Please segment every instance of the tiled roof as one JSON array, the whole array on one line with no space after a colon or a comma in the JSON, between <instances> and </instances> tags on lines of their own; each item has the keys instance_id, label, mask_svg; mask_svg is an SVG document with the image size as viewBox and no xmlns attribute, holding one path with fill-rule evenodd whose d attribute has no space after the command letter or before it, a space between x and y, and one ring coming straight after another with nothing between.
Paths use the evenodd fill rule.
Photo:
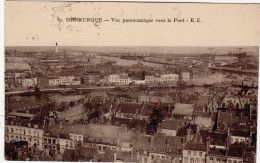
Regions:
<instances>
[{"instance_id":1,"label":"tiled roof","mask_svg":"<svg viewBox=\"0 0 260 163\"><path fill-rule=\"evenodd\" d=\"M62 112L58 113L58 117L60 120L64 120L74 116L77 115L81 114L85 112L86 112L86 111L83 104L81 104L70 108L69 109Z\"/></svg>"},{"instance_id":2,"label":"tiled roof","mask_svg":"<svg viewBox=\"0 0 260 163\"><path fill-rule=\"evenodd\" d=\"M202 138L202 140L205 144L208 136L210 139L210 144L213 145L218 145L225 146L225 142L227 138L227 135L224 133L211 132L206 130L200 130L200 134Z\"/></svg>"},{"instance_id":3,"label":"tiled roof","mask_svg":"<svg viewBox=\"0 0 260 163\"><path fill-rule=\"evenodd\" d=\"M168 139L168 136L164 135L155 135L154 134L153 139L151 146L153 148L166 148Z\"/></svg>"},{"instance_id":4,"label":"tiled roof","mask_svg":"<svg viewBox=\"0 0 260 163\"><path fill-rule=\"evenodd\" d=\"M94 157L94 155L97 153L96 148L86 147L79 147L78 151L79 150L80 157L82 157L87 158L85 157L89 158Z\"/></svg>"},{"instance_id":5,"label":"tiled roof","mask_svg":"<svg viewBox=\"0 0 260 163\"><path fill-rule=\"evenodd\" d=\"M137 111L142 109L143 105L141 104L133 103L129 103L123 102L125 103L119 103L118 107L118 111L124 113L129 113L133 114L137 113Z\"/></svg>"},{"instance_id":6,"label":"tiled roof","mask_svg":"<svg viewBox=\"0 0 260 163\"><path fill-rule=\"evenodd\" d=\"M221 152L217 150L211 150L207 153L210 155L221 156L225 156L225 152Z\"/></svg>"},{"instance_id":7,"label":"tiled roof","mask_svg":"<svg viewBox=\"0 0 260 163\"><path fill-rule=\"evenodd\" d=\"M185 145L184 150L202 151L206 151L206 145L201 143L189 142Z\"/></svg>"},{"instance_id":8,"label":"tiled roof","mask_svg":"<svg viewBox=\"0 0 260 163\"><path fill-rule=\"evenodd\" d=\"M228 126L231 122L231 113L228 111L219 111L218 114L218 119L217 120L218 124L221 124L226 123Z\"/></svg>"},{"instance_id":9,"label":"tiled roof","mask_svg":"<svg viewBox=\"0 0 260 163\"><path fill-rule=\"evenodd\" d=\"M157 109L157 105L147 104L145 104L144 108L142 110L141 115L144 116L150 116L155 108L156 109Z\"/></svg>"},{"instance_id":10,"label":"tiled roof","mask_svg":"<svg viewBox=\"0 0 260 163\"><path fill-rule=\"evenodd\" d=\"M227 152L227 156L234 157L242 157L243 151L242 149L241 151L241 146L233 145L232 144L229 148L229 150Z\"/></svg>"},{"instance_id":11,"label":"tiled roof","mask_svg":"<svg viewBox=\"0 0 260 163\"><path fill-rule=\"evenodd\" d=\"M196 106L199 107L197 108L204 107L204 105L210 103L212 100L212 96L206 95L208 96L200 96L196 103Z\"/></svg>"},{"instance_id":12,"label":"tiled roof","mask_svg":"<svg viewBox=\"0 0 260 163\"><path fill-rule=\"evenodd\" d=\"M122 141L127 142L135 140L136 135L135 132L131 131L125 131L125 129L121 127L114 126L108 125L88 124L89 125L78 124L74 125L69 123L65 123L60 126L62 127L60 130L59 125L54 125L50 126L49 131L52 135L59 134L67 135L68 136L71 132L71 134L75 134L84 135L85 137L89 137L97 139L101 139L102 141L113 142L117 143L117 139L119 139Z\"/></svg>"},{"instance_id":13,"label":"tiled roof","mask_svg":"<svg viewBox=\"0 0 260 163\"><path fill-rule=\"evenodd\" d=\"M168 147L172 148L173 149L181 149L182 147L183 138L182 137L174 136L169 136L168 139Z\"/></svg>"},{"instance_id":14,"label":"tiled roof","mask_svg":"<svg viewBox=\"0 0 260 163\"><path fill-rule=\"evenodd\" d=\"M148 136L142 135L138 135L137 137L137 141L135 147L135 148L140 149L142 149L148 151L150 147L150 139L152 139Z\"/></svg>"},{"instance_id":15,"label":"tiled roof","mask_svg":"<svg viewBox=\"0 0 260 163\"><path fill-rule=\"evenodd\" d=\"M161 122L161 128L164 129L177 130L179 127L178 123L179 125L178 121L176 121L169 119L164 120L166 121Z\"/></svg>"},{"instance_id":16,"label":"tiled roof","mask_svg":"<svg viewBox=\"0 0 260 163\"><path fill-rule=\"evenodd\" d=\"M250 137L250 132L248 131L241 130L235 129L237 130L232 130L230 131L232 136L237 136L246 137Z\"/></svg>"},{"instance_id":17,"label":"tiled roof","mask_svg":"<svg viewBox=\"0 0 260 163\"><path fill-rule=\"evenodd\" d=\"M132 158L130 153L126 151L118 151L116 156L117 160L120 160L126 162L132 162Z\"/></svg>"},{"instance_id":18,"label":"tiled roof","mask_svg":"<svg viewBox=\"0 0 260 163\"><path fill-rule=\"evenodd\" d=\"M154 135L152 139L153 139L152 142L151 147L151 151L157 153L165 153L180 154L182 150L182 144L183 138L181 137L174 136L158 135Z\"/></svg>"},{"instance_id":19,"label":"tiled roof","mask_svg":"<svg viewBox=\"0 0 260 163\"><path fill-rule=\"evenodd\" d=\"M191 116L193 115L193 110L194 112L193 106L190 104L186 104L176 103L174 106L173 113L174 115L178 115Z\"/></svg>"}]
</instances>

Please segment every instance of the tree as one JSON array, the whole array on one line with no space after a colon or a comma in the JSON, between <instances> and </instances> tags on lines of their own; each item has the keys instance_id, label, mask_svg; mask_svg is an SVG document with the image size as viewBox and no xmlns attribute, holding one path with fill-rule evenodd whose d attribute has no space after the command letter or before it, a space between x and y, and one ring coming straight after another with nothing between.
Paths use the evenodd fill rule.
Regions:
<instances>
[{"instance_id":1,"label":"tree","mask_svg":"<svg viewBox=\"0 0 260 163\"><path fill-rule=\"evenodd\" d=\"M162 121L163 120L163 116L161 110L155 109L154 109L149 118L149 122L146 127L146 133L149 134L153 134L157 132L157 128Z\"/></svg>"}]
</instances>

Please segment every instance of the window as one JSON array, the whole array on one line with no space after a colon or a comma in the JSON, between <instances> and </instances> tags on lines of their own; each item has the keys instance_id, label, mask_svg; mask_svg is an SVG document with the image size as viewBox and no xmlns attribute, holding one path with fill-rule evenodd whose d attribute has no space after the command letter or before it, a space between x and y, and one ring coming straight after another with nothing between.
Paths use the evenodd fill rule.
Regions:
<instances>
[{"instance_id":1,"label":"window","mask_svg":"<svg viewBox=\"0 0 260 163\"><path fill-rule=\"evenodd\" d=\"M47 143L47 138L44 138L44 142Z\"/></svg>"},{"instance_id":2,"label":"window","mask_svg":"<svg viewBox=\"0 0 260 163\"><path fill-rule=\"evenodd\" d=\"M188 163L188 157L185 157L184 159L184 163Z\"/></svg>"},{"instance_id":3,"label":"window","mask_svg":"<svg viewBox=\"0 0 260 163\"><path fill-rule=\"evenodd\" d=\"M188 151L187 154L190 155L191 155L191 151Z\"/></svg>"},{"instance_id":4,"label":"window","mask_svg":"<svg viewBox=\"0 0 260 163\"><path fill-rule=\"evenodd\" d=\"M199 156L202 156L202 152L199 152Z\"/></svg>"},{"instance_id":5,"label":"window","mask_svg":"<svg viewBox=\"0 0 260 163\"><path fill-rule=\"evenodd\" d=\"M39 137L39 133L36 131L34 131L34 136Z\"/></svg>"},{"instance_id":6,"label":"window","mask_svg":"<svg viewBox=\"0 0 260 163\"><path fill-rule=\"evenodd\" d=\"M194 155L196 156L197 155L197 151L194 151L193 154Z\"/></svg>"}]
</instances>

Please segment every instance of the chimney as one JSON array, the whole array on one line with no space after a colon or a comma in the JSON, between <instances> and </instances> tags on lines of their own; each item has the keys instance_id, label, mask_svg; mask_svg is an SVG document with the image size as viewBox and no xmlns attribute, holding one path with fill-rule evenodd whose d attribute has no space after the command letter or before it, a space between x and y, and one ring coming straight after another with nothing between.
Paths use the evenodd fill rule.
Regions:
<instances>
[{"instance_id":1,"label":"chimney","mask_svg":"<svg viewBox=\"0 0 260 163\"><path fill-rule=\"evenodd\" d=\"M151 140L150 144L153 144L154 140L154 135L151 136Z\"/></svg>"},{"instance_id":2,"label":"chimney","mask_svg":"<svg viewBox=\"0 0 260 163\"><path fill-rule=\"evenodd\" d=\"M208 153L210 149L210 137L207 137L206 140L206 152Z\"/></svg>"},{"instance_id":3,"label":"chimney","mask_svg":"<svg viewBox=\"0 0 260 163\"><path fill-rule=\"evenodd\" d=\"M46 124L46 119L44 119L44 128Z\"/></svg>"},{"instance_id":4,"label":"chimney","mask_svg":"<svg viewBox=\"0 0 260 163\"><path fill-rule=\"evenodd\" d=\"M115 152L113 156L114 163L115 162L117 162L117 152Z\"/></svg>"},{"instance_id":5,"label":"chimney","mask_svg":"<svg viewBox=\"0 0 260 163\"><path fill-rule=\"evenodd\" d=\"M63 128L62 127L62 122L60 122L59 129Z\"/></svg>"}]
</instances>

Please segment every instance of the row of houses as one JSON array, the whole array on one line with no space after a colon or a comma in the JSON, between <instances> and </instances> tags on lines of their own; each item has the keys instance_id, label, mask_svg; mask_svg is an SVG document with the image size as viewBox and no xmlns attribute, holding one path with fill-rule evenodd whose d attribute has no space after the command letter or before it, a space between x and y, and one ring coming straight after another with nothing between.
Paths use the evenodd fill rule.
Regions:
<instances>
[{"instance_id":1,"label":"row of houses","mask_svg":"<svg viewBox=\"0 0 260 163\"><path fill-rule=\"evenodd\" d=\"M32 126L29 122L27 125L12 121L5 126L6 131L5 142L15 142L24 141L28 142L28 147L32 149L37 149L47 152L51 150L58 154L62 154L67 150L76 150L80 148L84 148L90 150L96 149L97 153L104 154L109 150L113 152L113 161L116 162L120 161L137 162L155 162L184 163L191 163L195 162L202 163L217 163L221 162L230 163L244 163L255 162L255 151L243 146L242 144L237 142L229 144L227 141L229 136L224 133L214 132L201 129L192 127L187 128L188 132L186 136L174 136L163 133L159 133L154 135L147 135L138 133L135 131L127 130L123 127L119 126L93 124L83 125L79 124L75 125L69 123L53 125L48 126L47 130L35 125Z\"/></svg>"},{"instance_id":2,"label":"row of houses","mask_svg":"<svg viewBox=\"0 0 260 163\"><path fill-rule=\"evenodd\" d=\"M47 80L42 78L37 79L36 77L27 77L22 73L15 73L15 77L11 76L6 76L6 85L20 85L27 88L31 87L35 87L37 85L43 85L53 87L57 86L80 85L82 84L87 85L127 85L132 84L136 85L155 84L165 84L163 83L172 84L177 84L177 81L182 81L191 84L196 84L200 85L207 84L211 85L219 83L231 83L251 87L255 87L258 85L255 78L249 80L246 78L240 78L230 75L225 76L217 73L216 74L206 75L199 77L194 78L194 74L191 70L182 72L179 74L171 74L171 73L159 75L160 74L154 75L146 75L141 79L135 79L131 78L128 74L122 73L124 74L117 74L103 75L98 71L91 71L87 72L81 77L70 76L50 77L46 83L41 80Z\"/></svg>"},{"instance_id":3,"label":"row of houses","mask_svg":"<svg viewBox=\"0 0 260 163\"><path fill-rule=\"evenodd\" d=\"M80 79L75 77L76 76L64 76L57 78L53 78L49 79L49 86L54 86L67 85L65 86L70 85L79 85L81 84L81 80Z\"/></svg>"}]
</instances>

